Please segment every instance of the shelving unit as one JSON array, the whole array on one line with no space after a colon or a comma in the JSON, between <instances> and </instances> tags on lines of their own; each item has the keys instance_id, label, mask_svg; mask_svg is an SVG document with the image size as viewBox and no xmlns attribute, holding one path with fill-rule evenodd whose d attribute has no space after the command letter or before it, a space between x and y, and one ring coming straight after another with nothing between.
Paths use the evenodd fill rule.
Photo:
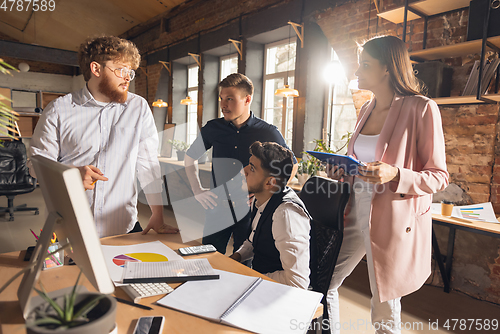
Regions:
<instances>
[{"instance_id":1,"label":"shelving unit","mask_svg":"<svg viewBox=\"0 0 500 334\"><path fill-rule=\"evenodd\" d=\"M415 20L425 16L431 16L458 9L464 8L469 6L470 0L442 0L438 1L432 0L425 0L421 1L417 1L409 4L407 21ZM397 24L404 22L404 6L377 14L380 17Z\"/></svg>"},{"instance_id":2,"label":"shelving unit","mask_svg":"<svg viewBox=\"0 0 500 334\"><path fill-rule=\"evenodd\" d=\"M484 60L487 47L488 48L500 54L500 36L486 38L486 29L484 30L482 39L428 49L426 49L427 27L428 17L464 8L469 6L470 0L426 0L409 3L409 1L405 0L405 5L385 12L379 13L378 16L397 24L403 23L403 40L405 42L407 22L419 18L424 18L424 27L423 50L411 52L410 56L413 62L419 62L463 56L476 53L481 53L481 59ZM500 102L500 94L498 94L498 84L494 94L480 95L481 87L481 80L483 73L483 62L481 62L479 72L477 94L474 96L464 96L442 97L433 99L439 105L476 104L485 103L496 103ZM489 14L490 8L488 2L488 8L485 25L487 27L489 23ZM500 74L497 69L497 78Z\"/></svg>"},{"instance_id":3,"label":"shelving unit","mask_svg":"<svg viewBox=\"0 0 500 334\"><path fill-rule=\"evenodd\" d=\"M432 98L438 105L450 105L471 104L482 104L488 102L481 100L477 100L476 96L458 96L446 97ZM500 94L487 94L480 97L491 100L495 102L500 102Z\"/></svg>"},{"instance_id":4,"label":"shelving unit","mask_svg":"<svg viewBox=\"0 0 500 334\"><path fill-rule=\"evenodd\" d=\"M481 52L482 44L482 40L475 40L466 42L426 49L410 52L410 56L413 60L420 61L432 60L455 57L464 56L470 54L477 53ZM487 39L487 43L486 45L496 51L500 51L500 36L495 36Z\"/></svg>"}]
</instances>

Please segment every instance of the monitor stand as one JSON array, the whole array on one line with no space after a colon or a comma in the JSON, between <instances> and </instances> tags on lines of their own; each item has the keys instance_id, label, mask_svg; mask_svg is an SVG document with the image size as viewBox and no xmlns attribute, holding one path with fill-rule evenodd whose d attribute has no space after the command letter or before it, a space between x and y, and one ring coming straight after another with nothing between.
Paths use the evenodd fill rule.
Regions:
<instances>
[{"instance_id":1,"label":"monitor stand","mask_svg":"<svg viewBox=\"0 0 500 334\"><path fill-rule=\"evenodd\" d=\"M51 242L52 235L56 225L62 218L58 213L50 212L47 218L40 236L28 266L28 270L24 275L19 287L17 294L23 314L24 319L26 319L33 308L31 305L31 296L36 283L38 281L39 275L46 257L48 248Z\"/></svg>"}]
</instances>

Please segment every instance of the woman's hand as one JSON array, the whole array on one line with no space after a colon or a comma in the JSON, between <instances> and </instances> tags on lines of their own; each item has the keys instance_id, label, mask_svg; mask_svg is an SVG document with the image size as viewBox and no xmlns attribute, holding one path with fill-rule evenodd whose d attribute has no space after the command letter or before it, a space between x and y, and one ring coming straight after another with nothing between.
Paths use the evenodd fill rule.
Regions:
<instances>
[{"instance_id":1,"label":"woman's hand","mask_svg":"<svg viewBox=\"0 0 500 334\"><path fill-rule=\"evenodd\" d=\"M339 166L335 165L327 164L326 168L327 176L332 179L337 180L339 180L344 177L344 170L343 168L339 168Z\"/></svg>"},{"instance_id":2,"label":"woman's hand","mask_svg":"<svg viewBox=\"0 0 500 334\"><path fill-rule=\"evenodd\" d=\"M361 174L357 176L363 181L374 184L383 184L392 181L399 181L399 168L395 167L380 161L371 162L364 166L358 168L360 173Z\"/></svg>"}]
</instances>

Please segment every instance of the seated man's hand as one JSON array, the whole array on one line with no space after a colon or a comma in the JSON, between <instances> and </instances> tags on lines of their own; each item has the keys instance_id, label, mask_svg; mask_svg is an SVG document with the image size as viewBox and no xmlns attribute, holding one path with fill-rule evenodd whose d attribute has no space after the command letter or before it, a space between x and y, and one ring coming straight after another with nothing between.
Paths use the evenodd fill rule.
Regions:
<instances>
[{"instance_id":1,"label":"seated man's hand","mask_svg":"<svg viewBox=\"0 0 500 334\"><path fill-rule=\"evenodd\" d=\"M236 260L237 262L241 262L241 254L236 252L234 253L230 256L228 256L232 259Z\"/></svg>"},{"instance_id":2,"label":"seated man's hand","mask_svg":"<svg viewBox=\"0 0 500 334\"><path fill-rule=\"evenodd\" d=\"M214 193L210 191L205 189L201 189L200 193L195 194L195 199L202 205L204 209L211 209L215 208L217 205L215 199L219 197Z\"/></svg>"},{"instance_id":3,"label":"seated man's hand","mask_svg":"<svg viewBox=\"0 0 500 334\"><path fill-rule=\"evenodd\" d=\"M79 169L82 179L84 187L86 190L90 190L94 189L95 185L94 185L97 180L106 181L108 181L108 178L104 176L102 172L96 167L91 165L80 167L76 167Z\"/></svg>"},{"instance_id":4,"label":"seated man's hand","mask_svg":"<svg viewBox=\"0 0 500 334\"><path fill-rule=\"evenodd\" d=\"M161 234L174 234L179 233L179 229L171 226L164 223L162 214L153 214L151 217L147 226L143 231L142 234L147 234L152 228L156 233Z\"/></svg>"}]
</instances>

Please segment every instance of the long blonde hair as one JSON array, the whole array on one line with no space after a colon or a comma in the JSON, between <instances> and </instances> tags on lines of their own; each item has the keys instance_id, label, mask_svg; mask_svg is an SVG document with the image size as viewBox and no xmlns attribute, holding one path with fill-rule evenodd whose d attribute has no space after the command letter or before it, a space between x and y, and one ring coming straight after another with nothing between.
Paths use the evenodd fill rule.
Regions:
<instances>
[{"instance_id":1,"label":"long blonde hair","mask_svg":"<svg viewBox=\"0 0 500 334\"><path fill-rule=\"evenodd\" d=\"M371 39L359 47L359 52L366 51L372 57L379 60L381 65L386 65L390 76L390 83L394 91L399 95L406 96L417 95L421 95L425 88L415 76L413 69L405 43L395 36L378 36Z\"/></svg>"}]
</instances>

